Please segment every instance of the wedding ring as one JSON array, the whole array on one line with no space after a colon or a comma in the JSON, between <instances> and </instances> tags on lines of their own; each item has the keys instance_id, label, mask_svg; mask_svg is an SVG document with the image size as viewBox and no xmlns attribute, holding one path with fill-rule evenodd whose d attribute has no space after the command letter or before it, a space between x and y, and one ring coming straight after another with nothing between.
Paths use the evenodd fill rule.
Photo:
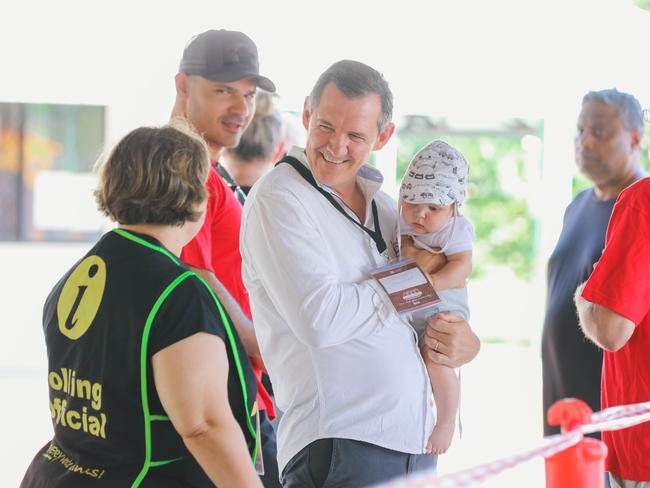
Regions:
<instances>
[{"instance_id":1,"label":"wedding ring","mask_svg":"<svg viewBox=\"0 0 650 488\"><path fill-rule=\"evenodd\" d=\"M435 346L434 344L433 350L436 352L438 352L438 347L440 343L436 338Z\"/></svg>"}]
</instances>

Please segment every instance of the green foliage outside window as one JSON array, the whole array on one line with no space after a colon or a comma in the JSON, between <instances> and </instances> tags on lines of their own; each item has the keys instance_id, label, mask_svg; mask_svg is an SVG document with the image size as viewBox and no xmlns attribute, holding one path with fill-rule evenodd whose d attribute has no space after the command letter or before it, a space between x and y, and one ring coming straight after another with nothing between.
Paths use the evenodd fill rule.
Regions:
<instances>
[{"instance_id":1,"label":"green foliage outside window","mask_svg":"<svg viewBox=\"0 0 650 488\"><path fill-rule=\"evenodd\" d=\"M489 266L508 266L519 278L530 279L534 272L534 259L537 251L538 223L531 213L525 192L511 192L506 189L508 185L504 180L504 173L522 188L529 180L532 172L539 175L540 157L536 160L531 168L530 158L522 144L525 134L518 131L504 131L465 133L448 131L422 130L411 130L407 128L398 132L400 138L397 160L397 177L400 181L413 155L425 145L435 139L441 139L454 146L462 152L470 164L470 175L468 189L468 196L461 210L472 222L475 228L474 263L472 277L477 278L484 274ZM541 155L541 123L540 128L531 130L539 142Z\"/></svg>"},{"instance_id":2,"label":"green foliage outside window","mask_svg":"<svg viewBox=\"0 0 650 488\"><path fill-rule=\"evenodd\" d=\"M650 0L634 0L634 2L636 5L638 7L642 9L650 11Z\"/></svg>"}]
</instances>

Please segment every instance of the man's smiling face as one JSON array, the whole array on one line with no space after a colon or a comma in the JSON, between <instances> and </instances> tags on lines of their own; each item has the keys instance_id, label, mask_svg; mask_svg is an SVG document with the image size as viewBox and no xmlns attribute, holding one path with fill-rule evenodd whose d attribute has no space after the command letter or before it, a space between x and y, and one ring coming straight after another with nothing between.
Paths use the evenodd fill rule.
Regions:
<instances>
[{"instance_id":1,"label":"man's smiling face","mask_svg":"<svg viewBox=\"0 0 650 488\"><path fill-rule=\"evenodd\" d=\"M357 173L361 166L366 163L372 151L381 148L389 138L378 131L378 122L381 111L381 101L379 95L374 93L355 98L349 98L337 88L336 84L330 83L325 88L316 107L310 108L307 101L303 114L303 122L308 132L308 137L305 151L315 178L321 183L328 186L341 194L347 193L355 186Z\"/></svg>"}]
</instances>

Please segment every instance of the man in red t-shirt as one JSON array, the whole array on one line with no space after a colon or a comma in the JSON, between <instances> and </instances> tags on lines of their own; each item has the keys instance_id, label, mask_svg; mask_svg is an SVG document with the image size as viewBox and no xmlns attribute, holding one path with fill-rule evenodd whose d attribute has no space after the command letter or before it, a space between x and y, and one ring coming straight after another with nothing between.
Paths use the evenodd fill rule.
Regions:
<instances>
[{"instance_id":1,"label":"man in red t-shirt","mask_svg":"<svg viewBox=\"0 0 650 488\"><path fill-rule=\"evenodd\" d=\"M650 349L650 307L650 178L645 178L633 184L621 193L614 207L607 232L605 249L590 278L576 290L576 303L582 329L589 338L604 350L601 399L603 408L650 401L650 361L648 357ZM613 487L650 488L650 421L625 429L602 433L609 450L606 465Z\"/></svg>"},{"instance_id":2,"label":"man in red t-shirt","mask_svg":"<svg viewBox=\"0 0 650 488\"><path fill-rule=\"evenodd\" d=\"M186 118L202 136L208 145L214 166L206 184L209 195L204 225L194 239L183 249L181 258L206 280L222 303L234 324L251 361L258 379L258 404L260 411L262 447L265 474L261 477L265 487L279 487L275 435L269 419L275 418L273 403L260 381L263 365L252 322L248 295L242 281L239 241L242 208L240 203L215 169L225 147L235 147L254 116L256 91L258 87L270 92L275 92L275 86L269 79L260 75L257 48L251 39L241 32L221 30L209 30L194 37L184 50L178 73L175 78L176 98L172 116Z\"/></svg>"}]
</instances>

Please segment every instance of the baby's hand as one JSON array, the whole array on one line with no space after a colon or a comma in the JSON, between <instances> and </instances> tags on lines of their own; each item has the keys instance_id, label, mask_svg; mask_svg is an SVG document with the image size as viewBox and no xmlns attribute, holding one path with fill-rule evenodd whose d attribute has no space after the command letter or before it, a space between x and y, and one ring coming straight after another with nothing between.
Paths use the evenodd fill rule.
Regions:
<instances>
[{"instance_id":1,"label":"baby's hand","mask_svg":"<svg viewBox=\"0 0 650 488\"><path fill-rule=\"evenodd\" d=\"M419 249L415 247L415 245L411 236L403 235L405 236L401 236L401 250L404 257L411 258L416 258L417 252L418 254Z\"/></svg>"},{"instance_id":2,"label":"baby's hand","mask_svg":"<svg viewBox=\"0 0 650 488\"><path fill-rule=\"evenodd\" d=\"M415 259L417 265L426 273L430 276L434 274L444 267L447 263L447 257L443 254L435 254L417 247L414 242L412 236L403 235L405 236L401 236L401 249L403 257Z\"/></svg>"}]
</instances>

